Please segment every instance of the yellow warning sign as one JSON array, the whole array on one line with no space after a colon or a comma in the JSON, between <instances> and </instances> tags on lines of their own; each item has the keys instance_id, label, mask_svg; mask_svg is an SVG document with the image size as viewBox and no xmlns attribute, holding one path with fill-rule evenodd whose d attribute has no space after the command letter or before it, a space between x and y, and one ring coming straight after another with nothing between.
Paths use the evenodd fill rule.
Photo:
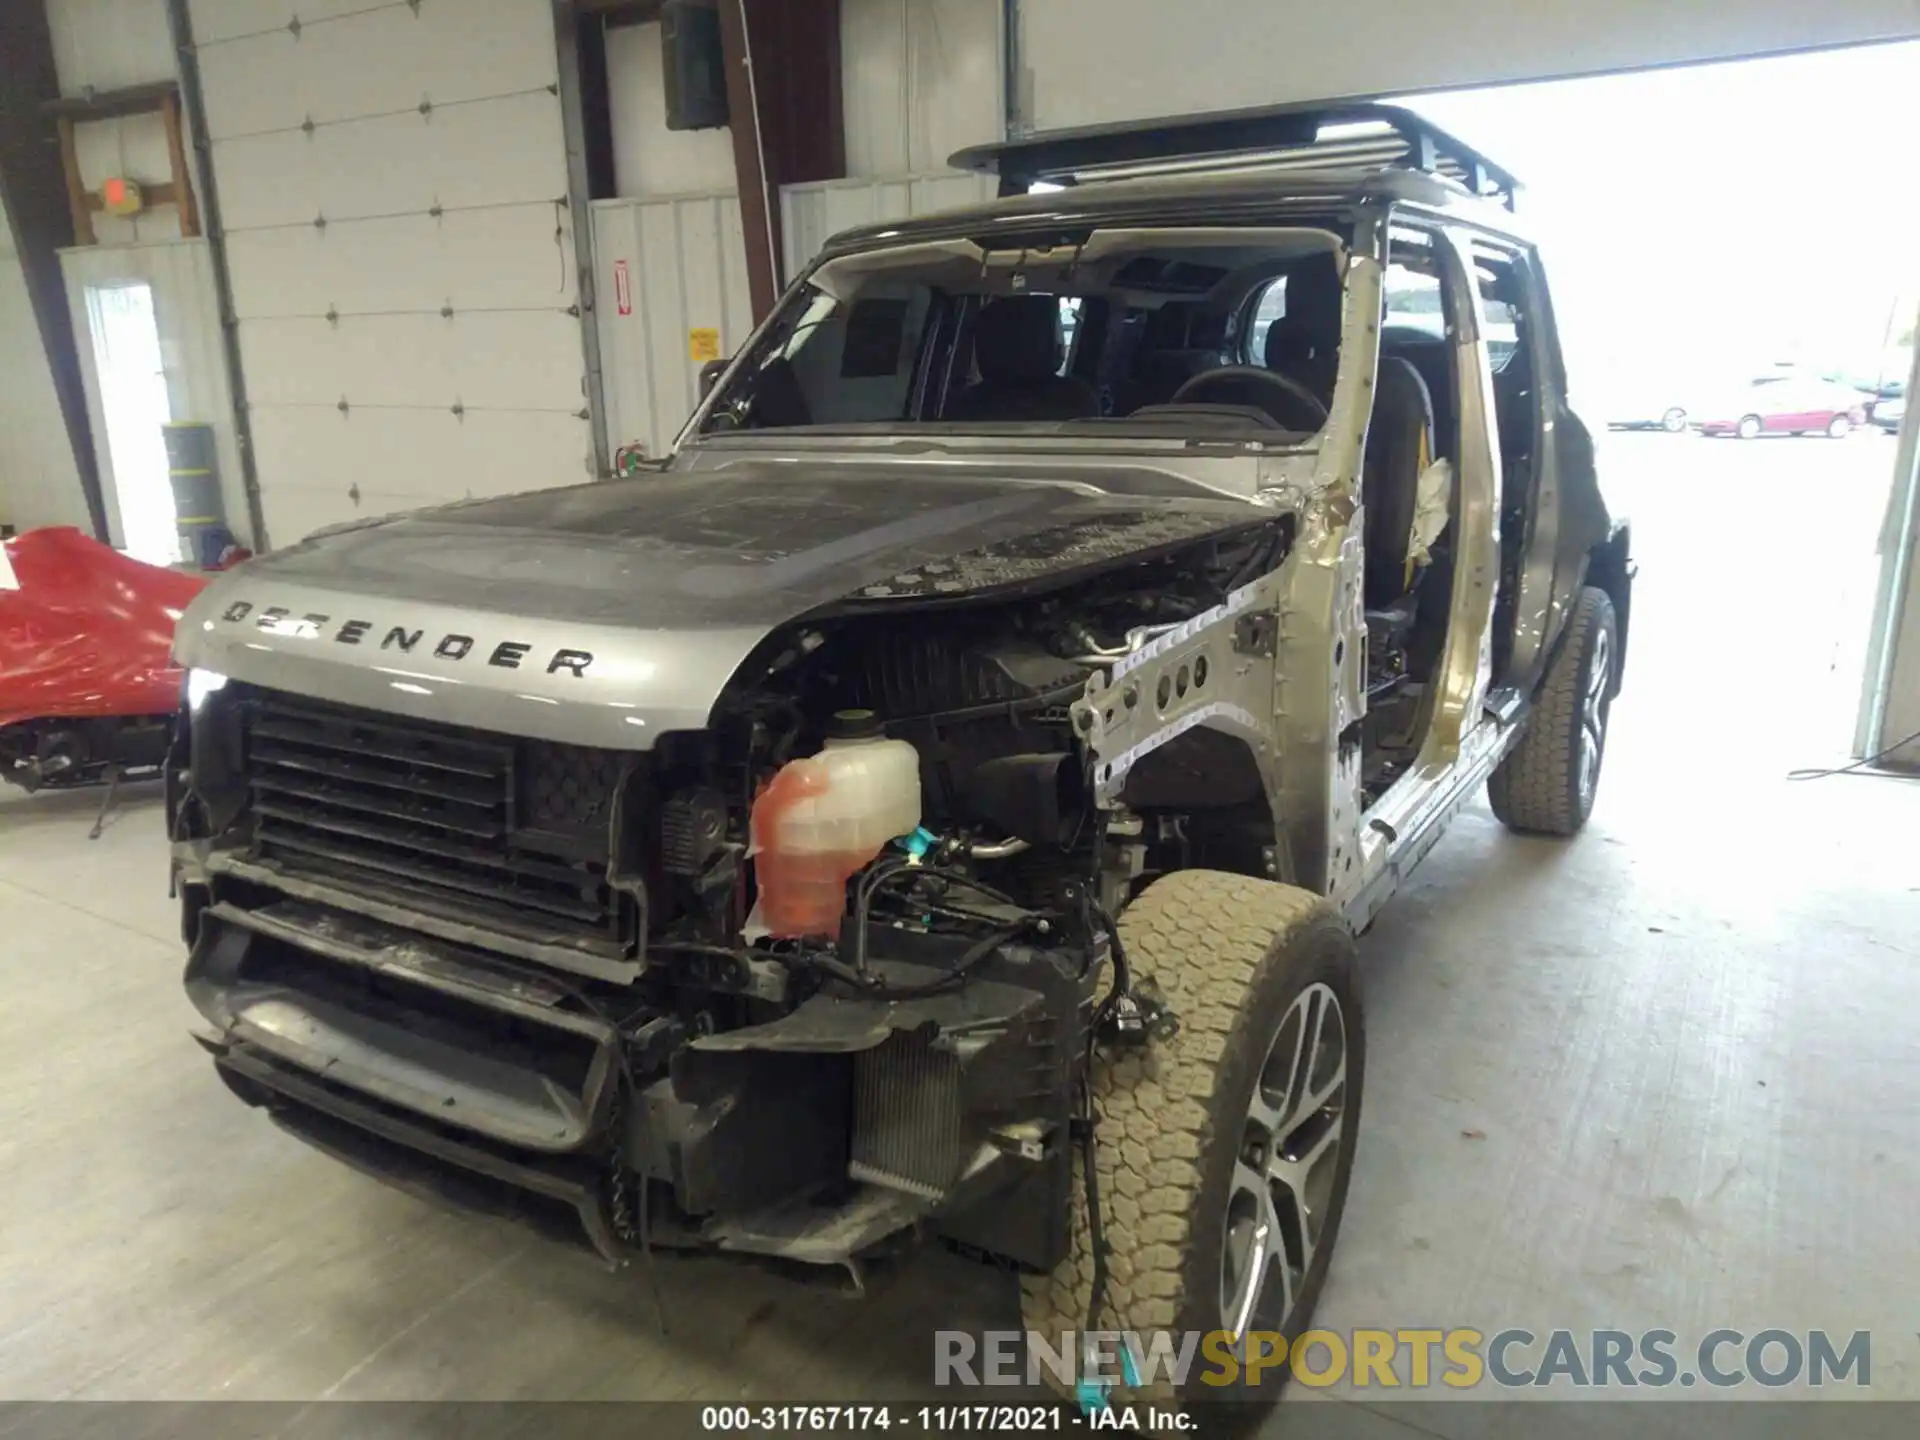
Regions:
<instances>
[{"instance_id":1,"label":"yellow warning sign","mask_svg":"<svg viewBox=\"0 0 1920 1440\"><path fill-rule=\"evenodd\" d=\"M721 358L721 341L719 328L693 328L688 331L690 358L695 364L703 364Z\"/></svg>"}]
</instances>

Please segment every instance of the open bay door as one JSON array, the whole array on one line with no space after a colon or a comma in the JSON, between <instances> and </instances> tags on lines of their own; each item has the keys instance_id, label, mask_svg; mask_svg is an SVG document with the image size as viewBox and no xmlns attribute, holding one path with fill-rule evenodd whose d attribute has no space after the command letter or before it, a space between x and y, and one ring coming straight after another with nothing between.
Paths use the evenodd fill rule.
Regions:
<instances>
[{"instance_id":1,"label":"open bay door","mask_svg":"<svg viewBox=\"0 0 1920 1440\"><path fill-rule=\"evenodd\" d=\"M383 4L331 0L187 0L228 263L264 519L271 544L286 544L323 525L444 501L580 482L594 472L552 5L546 0L470 0Z\"/></svg>"}]
</instances>

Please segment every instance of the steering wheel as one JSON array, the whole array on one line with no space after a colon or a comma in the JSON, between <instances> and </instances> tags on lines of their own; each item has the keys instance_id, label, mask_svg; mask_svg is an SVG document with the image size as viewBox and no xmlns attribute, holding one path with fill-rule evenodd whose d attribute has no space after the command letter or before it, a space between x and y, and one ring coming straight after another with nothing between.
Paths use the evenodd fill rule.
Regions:
<instances>
[{"instance_id":1,"label":"steering wheel","mask_svg":"<svg viewBox=\"0 0 1920 1440\"><path fill-rule=\"evenodd\" d=\"M1282 373L1251 365L1229 365L1207 370L1182 383L1167 403L1248 403L1267 413L1285 428L1308 432L1318 431L1328 420L1327 406L1302 383Z\"/></svg>"}]
</instances>

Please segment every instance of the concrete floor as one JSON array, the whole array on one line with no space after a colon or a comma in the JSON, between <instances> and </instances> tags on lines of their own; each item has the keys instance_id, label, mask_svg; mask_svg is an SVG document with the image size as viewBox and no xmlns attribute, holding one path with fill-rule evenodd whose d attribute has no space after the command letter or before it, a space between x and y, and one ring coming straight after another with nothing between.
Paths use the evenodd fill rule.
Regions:
<instances>
[{"instance_id":1,"label":"concrete floor","mask_svg":"<svg viewBox=\"0 0 1920 1440\"><path fill-rule=\"evenodd\" d=\"M1320 1319L1326 1326L1665 1327L1691 1338L1717 1327L1875 1329L1874 1395L1920 1398L1912 1298L1920 1289L1911 1197L1920 1192L1920 843L1920 784L1850 776L1790 785L1788 767L1831 760L1845 743L1849 656L1831 636L1862 623L1877 505L1893 446L1876 438L1748 444L1611 436L1605 457L1635 517L1643 574L1627 678L1594 822L1570 845L1508 837L1480 806L1466 814L1363 944L1372 1062L1352 1198ZM130 800L98 843L84 840L94 797L5 795L0 814L0 1398L819 1399L932 1396L931 1329L1016 1326L1005 1279L935 1253L862 1305L835 1301L730 1264L676 1261L658 1267L672 1329L662 1337L640 1278L605 1274L586 1255L496 1223L438 1212L307 1151L228 1095L190 1040L156 799ZM1465 1433L1424 1411L1392 1421L1344 1404L1383 1434Z\"/></svg>"}]
</instances>

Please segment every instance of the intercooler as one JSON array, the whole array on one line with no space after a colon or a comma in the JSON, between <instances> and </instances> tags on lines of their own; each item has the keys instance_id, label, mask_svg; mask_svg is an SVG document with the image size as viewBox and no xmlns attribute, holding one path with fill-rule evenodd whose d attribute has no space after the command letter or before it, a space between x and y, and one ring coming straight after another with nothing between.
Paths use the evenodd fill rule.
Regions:
<instances>
[{"instance_id":1,"label":"intercooler","mask_svg":"<svg viewBox=\"0 0 1920 1440\"><path fill-rule=\"evenodd\" d=\"M849 1176L935 1202L944 1198L959 1178L966 1161L961 1059L950 1049L937 1046L918 1033L895 1033L883 1043L856 1056L854 1071L854 1118Z\"/></svg>"}]
</instances>

